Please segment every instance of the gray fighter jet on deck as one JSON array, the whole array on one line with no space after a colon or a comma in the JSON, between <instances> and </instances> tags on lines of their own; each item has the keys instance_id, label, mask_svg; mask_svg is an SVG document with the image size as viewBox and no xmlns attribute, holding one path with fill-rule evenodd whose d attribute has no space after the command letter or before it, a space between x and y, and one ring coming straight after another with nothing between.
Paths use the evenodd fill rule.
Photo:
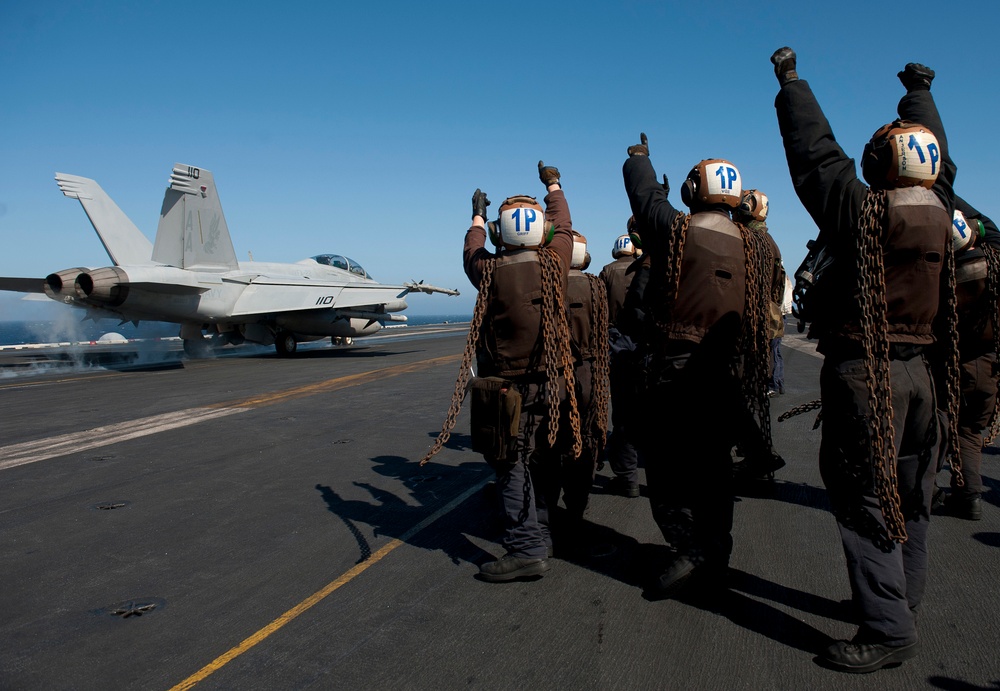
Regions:
<instances>
[{"instance_id":1,"label":"gray fighter jet on deck","mask_svg":"<svg viewBox=\"0 0 1000 691\"><path fill-rule=\"evenodd\" d=\"M353 337L377 332L386 322L405 322L406 295L412 292L458 295L458 291L412 282L396 285L377 284L357 262L336 254L322 254L294 263L238 262L211 172L194 166L175 164L165 193L154 245L139 230L93 179L57 173L56 180L65 195L79 200L114 264L103 268L76 267L53 273L42 279L0 277L0 290L43 293L52 299L88 311L84 319L117 318L122 322L147 320L178 323L186 352L192 356L205 355L212 347L250 342L274 346L280 355L294 354L298 342L330 337L334 343L349 343Z\"/></svg>"}]
</instances>

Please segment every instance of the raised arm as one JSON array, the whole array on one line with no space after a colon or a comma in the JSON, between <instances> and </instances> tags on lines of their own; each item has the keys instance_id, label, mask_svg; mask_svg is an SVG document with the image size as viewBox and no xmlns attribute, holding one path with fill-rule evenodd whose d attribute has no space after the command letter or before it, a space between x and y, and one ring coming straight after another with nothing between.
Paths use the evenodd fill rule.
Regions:
<instances>
[{"instance_id":1,"label":"raised arm","mask_svg":"<svg viewBox=\"0 0 1000 691\"><path fill-rule=\"evenodd\" d=\"M572 259L573 247L572 222L569 207L560 183L561 177L558 169L552 166L545 166L542 161L538 161L539 179L546 186L547 194L544 199L546 223L552 223L554 227L554 235L549 245L559 257L562 265L563 285L565 285Z\"/></svg>"},{"instance_id":2,"label":"raised arm","mask_svg":"<svg viewBox=\"0 0 1000 691\"><path fill-rule=\"evenodd\" d=\"M858 179L854 160L847 156L836 140L829 124L807 82L797 77L795 52L788 48L781 48L771 57L781 88L775 100L778 123L794 188L801 202L822 232L845 233L857 223L868 188Z\"/></svg>"},{"instance_id":3,"label":"raised arm","mask_svg":"<svg viewBox=\"0 0 1000 691\"><path fill-rule=\"evenodd\" d=\"M648 141L644 133L640 137L642 143L628 147L629 157L623 165L623 175L625 187L636 224L640 230L643 251L657 254L668 241L668 234L677 216L683 214L668 201L668 187L665 177L663 185L657 180L655 172L649 158Z\"/></svg>"},{"instance_id":4,"label":"raised arm","mask_svg":"<svg viewBox=\"0 0 1000 691\"><path fill-rule=\"evenodd\" d=\"M909 63L897 75L907 90L897 106L897 111L901 119L920 124L930 130L937 139L941 154L941 168L932 189L950 212L955 208L955 196L953 187L957 171L957 167L951 159L944 126L930 90L931 83L935 75L932 69L917 63Z\"/></svg>"},{"instance_id":5,"label":"raised arm","mask_svg":"<svg viewBox=\"0 0 1000 691\"><path fill-rule=\"evenodd\" d=\"M485 248L486 232L486 207L491 204L484 192L477 188L472 197L473 214L472 219L472 225L466 233L463 252L463 262L465 273L475 288L479 288L485 263L494 257L493 253Z\"/></svg>"}]
</instances>

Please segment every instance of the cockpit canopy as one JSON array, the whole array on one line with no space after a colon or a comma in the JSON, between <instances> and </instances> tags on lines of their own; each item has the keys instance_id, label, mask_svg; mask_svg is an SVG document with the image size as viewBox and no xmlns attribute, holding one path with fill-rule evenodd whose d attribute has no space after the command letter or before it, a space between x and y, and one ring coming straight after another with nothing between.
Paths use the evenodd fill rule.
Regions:
<instances>
[{"instance_id":1,"label":"cockpit canopy","mask_svg":"<svg viewBox=\"0 0 1000 691\"><path fill-rule=\"evenodd\" d=\"M364 268L357 262L341 255L331 254L323 254L312 257L313 260L320 264L331 266L348 271L364 278L370 278Z\"/></svg>"}]
</instances>

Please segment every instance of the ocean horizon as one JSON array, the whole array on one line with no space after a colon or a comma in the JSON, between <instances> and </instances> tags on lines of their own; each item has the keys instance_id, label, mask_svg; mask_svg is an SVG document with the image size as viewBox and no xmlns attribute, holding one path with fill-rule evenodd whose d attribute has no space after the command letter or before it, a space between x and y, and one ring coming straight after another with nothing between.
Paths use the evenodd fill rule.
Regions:
<instances>
[{"instance_id":1,"label":"ocean horizon","mask_svg":"<svg viewBox=\"0 0 1000 691\"><path fill-rule=\"evenodd\" d=\"M136 326L131 323L117 324L113 320L81 321L75 317L55 320L18 320L0 321L0 346L21 345L43 343L71 343L96 341L109 334L116 334L126 339L149 339L178 337L180 325L172 323L145 321ZM472 315L443 314L445 315L409 315L406 324L416 326L445 323L458 323L470 321Z\"/></svg>"}]
</instances>

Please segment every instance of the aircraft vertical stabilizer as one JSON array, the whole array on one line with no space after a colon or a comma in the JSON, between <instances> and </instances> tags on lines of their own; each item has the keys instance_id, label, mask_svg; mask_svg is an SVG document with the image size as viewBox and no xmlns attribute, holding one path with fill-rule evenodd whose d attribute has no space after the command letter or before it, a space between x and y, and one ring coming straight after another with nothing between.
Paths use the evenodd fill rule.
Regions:
<instances>
[{"instance_id":1,"label":"aircraft vertical stabilizer","mask_svg":"<svg viewBox=\"0 0 1000 691\"><path fill-rule=\"evenodd\" d=\"M153 246L150 242L95 181L91 179L57 172L55 178L61 191L68 197L77 199L81 204L112 261L116 265L150 265Z\"/></svg>"},{"instance_id":2,"label":"aircraft vertical stabilizer","mask_svg":"<svg viewBox=\"0 0 1000 691\"><path fill-rule=\"evenodd\" d=\"M238 263L211 172L203 169L175 163L164 198L152 256L154 262L191 270L222 271L237 269Z\"/></svg>"}]
</instances>

